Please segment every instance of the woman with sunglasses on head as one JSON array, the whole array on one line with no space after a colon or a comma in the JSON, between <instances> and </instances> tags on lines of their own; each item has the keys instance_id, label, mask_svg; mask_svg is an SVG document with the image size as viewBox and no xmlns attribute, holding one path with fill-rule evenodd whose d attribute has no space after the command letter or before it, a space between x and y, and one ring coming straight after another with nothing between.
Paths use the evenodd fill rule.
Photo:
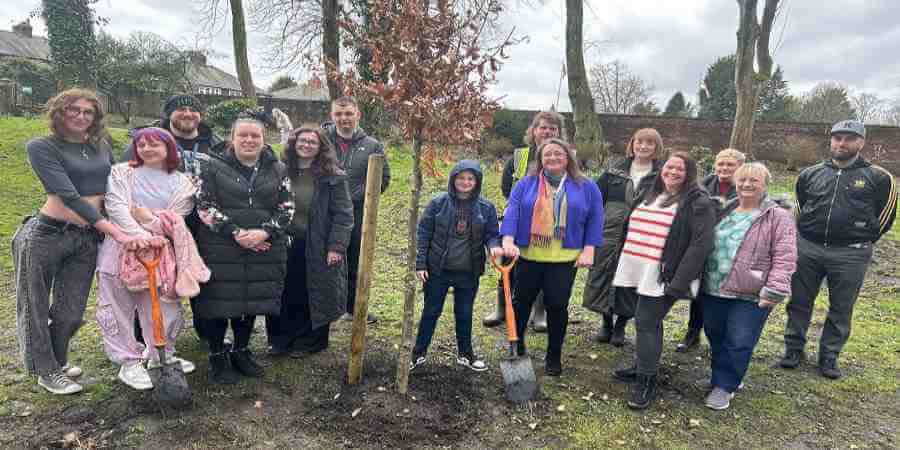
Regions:
<instances>
[{"instance_id":1,"label":"woman with sunglasses on head","mask_svg":"<svg viewBox=\"0 0 900 450\"><path fill-rule=\"evenodd\" d=\"M287 167L295 210L292 220L287 230L293 239L288 256L284 289L282 293L280 314L266 316L266 326L271 355L276 356L288 355L298 359L328 348L330 325L345 312L347 291L346 253L354 223L353 208L346 176L339 163L335 149L324 131L317 127L302 127L291 131L282 158Z\"/></svg>"},{"instance_id":2,"label":"woman with sunglasses on head","mask_svg":"<svg viewBox=\"0 0 900 450\"><path fill-rule=\"evenodd\" d=\"M146 240L128 234L103 216L103 200L113 159L103 120L104 112L95 92L82 89L70 89L60 93L47 102L47 114L51 130L50 136L32 139L26 145L28 159L47 196L37 215L28 217L14 234L12 244L16 281L17 326L19 345L27 373L38 375L38 385L54 394L70 394L79 392L84 388L72 380L83 373L79 367L69 364L68 355L69 343L82 324L97 259L98 246L105 233L127 248L142 247L148 244Z\"/></svg>"}]
</instances>

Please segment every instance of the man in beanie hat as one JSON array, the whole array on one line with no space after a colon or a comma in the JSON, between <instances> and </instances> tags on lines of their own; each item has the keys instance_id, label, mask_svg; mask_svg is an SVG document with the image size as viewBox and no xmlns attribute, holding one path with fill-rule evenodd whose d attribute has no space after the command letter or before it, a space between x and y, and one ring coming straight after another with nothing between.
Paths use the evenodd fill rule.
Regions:
<instances>
[{"instance_id":1,"label":"man in beanie hat","mask_svg":"<svg viewBox=\"0 0 900 450\"><path fill-rule=\"evenodd\" d=\"M805 359L804 348L816 297L823 279L827 279L829 294L829 309L819 342L818 363L819 373L826 378L835 379L842 377L836 359L850 336L852 311L873 253L872 246L882 235L890 230L896 214L897 194L894 179L888 171L863 159L860 153L865 144L866 131L863 124L853 119L837 122L831 129L831 158L801 171L796 183L798 246L797 270L792 277L792 295L787 307L788 318L785 333L785 354L779 363L782 368L796 368Z\"/></svg>"},{"instance_id":2,"label":"man in beanie hat","mask_svg":"<svg viewBox=\"0 0 900 450\"><path fill-rule=\"evenodd\" d=\"M189 94L177 94L169 97L164 105L161 119L147 125L130 130L129 136L133 137L137 130L148 127L158 127L170 131L175 138L178 147L181 165L178 169L193 176L199 177L199 160L204 159L211 149L222 141L219 137L214 134L211 127L202 122L203 105L197 98ZM134 153L133 140L128 142L121 161L132 161ZM135 317L135 335L138 341L142 341L142 335L137 317ZM199 322L195 317L194 327L199 337L203 339L204 335ZM192 229L197 220L193 213L187 217L188 224ZM191 298L191 306L193 310L195 300Z\"/></svg>"},{"instance_id":3,"label":"man in beanie hat","mask_svg":"<svg viewBox=\"0 0 900 450\"><path fill-rule=\"evenodd\" d=\"M182 168L193 175L198 175L195 155L205 155L222 140L212 132L211 127L202 122L203 105L197 98L189 94L177 94L168 98L164 105L161 119L145 126L131 130L130 135L139 129L149 126L159 127L170 131L175 138L181 154ZM130 141L123 156L123 161L130 161L133 157L133 145Z\"/></svg>"}]
</instances>

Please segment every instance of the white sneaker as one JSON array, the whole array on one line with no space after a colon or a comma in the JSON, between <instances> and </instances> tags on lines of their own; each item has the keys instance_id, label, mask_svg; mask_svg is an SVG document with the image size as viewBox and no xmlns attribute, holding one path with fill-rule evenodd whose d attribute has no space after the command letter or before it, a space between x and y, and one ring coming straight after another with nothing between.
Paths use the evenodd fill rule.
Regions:
<instances>
[{"instance_id":1,"label":"white sneaker","mask_svg":"<svg viewBox=\"0 0 900 450\"><path fill-rule=\"evenodd\" d=\"M77 366L67 364L62 367L62 371L65 375L71 379L79 377L83 374L83 370Z\"/></svg>"},{"instance_id":2,"label":"white sneaker","mask_svg":"<svg viewBox=\"0 0 900 450\"><path fill-rule=\"evenodd\" d=\"M77 393L82 391L83 387L79 384L74 382L67 377L64 372L60 371L47 375L39 376L37 384L53 394L64 395Z\"/></svg>"},{"instance_id":3,"label":"white sneaker","mask_svg":"<svg viewBox=\"0 0 900 450\"><path fill-rule=\"evenodd\" d=\"M151 380L149 374L141 362L133 362L133 363L122 365L118 374L118 379L127 385L137 390L148 390L154 388Z\"/></svg>"},{"instance_id":4,"label":"white sneaker","mask_svg":"<svg viewBox=\"0 0 900 450\"><path fill-rule=\"evenodd\" d=\"M189 361L179 357L172 356L168 356L166 362L168 364L180 363L182 370L183 374L188 374L193 373L196 369L195 364ZM147 365L147 369L160 367L158 359L153 358L148 361Z\"/></svg>"}]
</instances>

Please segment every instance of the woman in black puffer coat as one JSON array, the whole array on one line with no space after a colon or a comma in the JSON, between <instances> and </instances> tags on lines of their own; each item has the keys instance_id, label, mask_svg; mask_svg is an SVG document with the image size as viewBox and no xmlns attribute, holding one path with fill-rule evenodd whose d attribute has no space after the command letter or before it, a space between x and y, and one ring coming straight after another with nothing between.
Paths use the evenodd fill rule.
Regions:
<instances>
[{"instance_id":1,"label":"woman in black puffer coat","mask_svg":"<svg viewBox=\"0 0 900 450\"><path fill-rule=\"evenodd\" d=\"M256 315L279 314L287 260L287 228L291 221L294 208L287 171L270 147L264 143L265 128L261 122L251 118L239 118L232 127L232 139L213 151L202 166L201 183L197 199L198 213L206 226L198 226L195 235L200 254L212 272L212 277L202 288L195 304L194 314L199 316L210 351L209 381L218 384L232 384L238 382L238 373L253 377L261 377L264 371L253 359L248 347ZM228 352L223 342L229 321L234 334L233 346Z\"/></svg>"}]
</instances>

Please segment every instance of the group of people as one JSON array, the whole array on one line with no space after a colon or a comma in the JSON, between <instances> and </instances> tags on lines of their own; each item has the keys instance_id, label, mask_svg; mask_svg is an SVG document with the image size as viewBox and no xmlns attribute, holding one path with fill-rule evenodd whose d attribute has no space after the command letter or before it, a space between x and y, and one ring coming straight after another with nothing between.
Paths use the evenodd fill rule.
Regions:
<instances>
[{"instance_id":1,"label":"group of people","mask_svg":"<svg viewBox=\"0 0 900 450\"><path fill-rule=\"evenodd\" d=\"M742 384L754 349L773 307L788 299L783 368L801 364L813 305L823 278L828 280L830 308L820 342L818 367L823 377L840 378L837 360L849 336L853 307L872 255L872 245L893 225L897 195L892 175L861 157L866 131L861 123L847 119L832 126L830 158L801 172L796 185L797 206L767 195L771 173L733 148L718 152L713 173L701 180L697 163L688 152L667 153L659 132L649 127L633 133L624 158L593 181L582 173L574 146L565 141L565 120L556 112L539 112L527 130L527 147L516 149L503 172L504 212L481 195L484 177L478 161L462 159L450 173L447 190L429 202L418 225L416 275L423 284L424 302L410 369L423 365L449 290L453 289L458 363L477 372L489 369L471 341L474 303L487 258L515 264L512 280L518 355L525 356L527 324L548 334L544 374L561 376L570 297L578 268L589 268L582 306L600 315L600 327L591 341L623 346L627 322L635 318L635 359L614 371L614 378L631 384L630 408L647 409L656 397L664 319L678 299L691 299L690 322L678 352L696 346L703 330L711 349L711 378L700 382L709 392L705 401L710 409L725 409ZM368 155L385 152L382 145L359 128L360 108L352 97L337 98L331 105L331 123L283 131L284 148L280 158L266 142L266 122L256 115L241 116L233 124L230 138L222 141L202 120L203 108L193 95L175 95L166 101L161 122L135 130L120 164L115 163L103 123L104 112L94 92L73 88L52 98L46 107L52 134L27 142L28 161L48 194L40 212L25 219L13 238L19 343L25 366L43 388L57 394L79 393L81 369L69 362L67 347L82 323L93 275L99 280L96 316L108 358L120 367L118 379L137 390L153 388L147 369L156 364L147 278L139 259L156 256L161 260L158 281L166 345L163 363L179 363L188 374L196 365L176 355L175 343L184 325L181 298L189 298L196 332L209 349L208 381L225 385L265 374L249 347L256 316L264 315L269 355L301 358L328 348L331 323L353 313ZM504 299L499 288L496 310L483 323L494 327L505 319ZM385 163L381 191L389 186L390 168Z\"/></svg>"},{"instance_id":2,"label":"group of people","mask_svg":"<svg viewBox=\"0 0 900 450\"><path fill-rule=\"evenodd\" d=\"M358 128L361 115L356 101L349 96L333 101L330 127L304 126L288 131L280 158L266 142L266 117L252 113L241 115L232 125L230 138L222 141L202 120L202 104L192 95L174 95L165 102L161 121L134 130L120 163L116 164L103 123L104 111L94 91L70 88L54 97L46 104L51 135L30 140L25 146L30 164L47 194L38 214L26 217L12 239L16 281L18 343L27 372L38 377L38 385L55 394L72 394L84 389L76 380L83 370L68 360L69 344L82 323L94 273L99 281L96 315L107 357L120 367L117 378L135 390L152 389L148 368L161 363L179 364L186 374L196 370L195 363L176 356L175 343L185 324L181 299L189 297L196 332L209 349L208 381L219 384L236 384L240 376L261 377L264 372L249 347L256 316L265 315L269 355L301 358L328 348L330 324L354 309L354 285L358 254L361 209L369 154L384 152L383 146ZM161 361L151 349L156 343L149 290L158 290L165 347ZM151 286L141 260L159 259L156 286ZM391 175L385 163L382 187L387 188ZM233 341L225 340L230 327Z\"/></svg>"}]
</instances>

